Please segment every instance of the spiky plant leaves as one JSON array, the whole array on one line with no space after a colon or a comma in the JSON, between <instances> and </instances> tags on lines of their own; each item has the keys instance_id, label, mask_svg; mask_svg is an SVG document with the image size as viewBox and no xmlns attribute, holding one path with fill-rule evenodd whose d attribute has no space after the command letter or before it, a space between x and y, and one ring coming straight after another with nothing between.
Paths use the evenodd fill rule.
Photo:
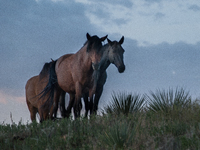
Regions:
<instances>
[{"instance_id":1,"label":"spiky plant leaves","mask_svg":"<svg viewBox=\"0 0 200 150\"><path fill-rule=\"evenodd\" d=\"M144 97L142 97L138 94L132 95L133 94L119 93L120 94L113 93L112 95L112 99L109 105L104 108L104 109L106 113L117 114L117 115L121 113L127 116L130 113L136 112L142 109L142 108L144 104Z\"/></svg>"},{"instance_id":2,"label":"spiky plant leaves","mask_svg":"<svg viewBox=\"0 0 200 150\"><path fill-rule=\"evenodd\" d=\"M165 91L157 90L156 93L151 92L151 96L146 95L146 98L148 102L148 108L150 111L157 112L162 112L166 114L168 114L172 111L180 111L185 108L189 107L191 103L191 96L189 96L189 92L185 92L185 91L183 88L179 89L177 87L174 93L173 89L169 89L169 91Z\"/></svg>"},{"instance_id":3,"label":"spiky plant leaves","mask_svg":"<svg viewBox=\"0 0 200 150\"><path fill-rule=\"evenodd\" d=\"M103 132L100 137L100 140L110 148L113 149L121 149L126 148L130 146L134 139L134 137L136 130L136 126L132 126L132 124L127 122L128 121L118 122L120 121L116 122L115 123L113 126L109 126L109 128L108 128L104 131Z\"/></svg>"}]
</instances>

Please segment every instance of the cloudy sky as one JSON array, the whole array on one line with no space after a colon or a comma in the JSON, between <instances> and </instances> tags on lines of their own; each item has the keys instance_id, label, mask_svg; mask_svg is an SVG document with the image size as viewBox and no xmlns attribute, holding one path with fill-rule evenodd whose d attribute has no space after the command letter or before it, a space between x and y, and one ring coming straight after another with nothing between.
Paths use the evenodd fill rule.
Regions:
<instances>
[{"instance_id":1,"label":"cloudy sky","mask_svg":"<svg viewBox=\"0 0 200 150\"><path fill-rule=\"evenodd\" d=\"M12 119L17 123L21 117L23 122L30 121L29 113L25 101L25 85L27 80L31 77L38 74L42 68L43 64L50 61L50 58L56 59L67 53L74 53L80 49L86 40L86 33L88 32L92 35L96 34L100 37L108 34L109 39L118 41L123 35L125 40L122 46L125 50L124 57L126 68L125 73L119 74L115 66L111 64L108 70L108 77L101 100L100 105L103 105L110 100L112 92L128 92L144 94L157 89L165 89L181 87L189 91L193 98L200 98L200 1L198 0L131 0L97 0L24 0L0 0L0 101L0 122L11 123L10 114L12 112Z\"/></svg>"}]
</instances>

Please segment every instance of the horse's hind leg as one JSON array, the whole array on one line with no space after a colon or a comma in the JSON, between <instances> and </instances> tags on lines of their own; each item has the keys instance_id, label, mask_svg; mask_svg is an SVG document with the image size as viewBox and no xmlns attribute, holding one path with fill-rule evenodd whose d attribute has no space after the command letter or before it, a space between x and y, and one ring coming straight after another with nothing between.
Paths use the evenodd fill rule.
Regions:
<instances>
[{"instance_id":1,"label":"horse's hind leg","mask_svg":"<svg viewBox=\"0 0 200 150\"><path fill-rule=\"evenodd\" d=\"M32 122L35 121L36 121L36 114L38 111L38 109L31 105L31 104L27 99L26 101L28 106L29 112L30 110L30 115Z\"/></svg>"},{"instance_id":2,"label":"horse's hind leg","mask_svg":"<svg viewBox=\"0 0 200 150\"><path fill-rule=\"evenodd\" d=\"M61 94L61 90L57 89L56 88L54 95L54 103L51 107L50 114L51 119L56 119L57 117L58 105ZM54 114L54 118L53 116Z\"/></svg>"},{"instance_id":3,"label":"horse's hind leg","mask_svg":"<svg viewBox=\"0 0 200 150\"><path fill-rule=\"evenodd\" d=\"M41 109L42 108L38 109L38 111L40 118L40 122L41 124L44 120L43 113Z\"/></svg>"},{"instance_id":4,"label":"horse's hind leg","mask_svg":"<svg viewBox=\"0 0 200 150\"><path fill-rule=\"evenodd\" d=\"M49 118L49 114L50 110L49 109L45 109L42 107L41 106L38 110L38 111L40 118L40 123L41 123Z\"/></svg>"}]
</instances>

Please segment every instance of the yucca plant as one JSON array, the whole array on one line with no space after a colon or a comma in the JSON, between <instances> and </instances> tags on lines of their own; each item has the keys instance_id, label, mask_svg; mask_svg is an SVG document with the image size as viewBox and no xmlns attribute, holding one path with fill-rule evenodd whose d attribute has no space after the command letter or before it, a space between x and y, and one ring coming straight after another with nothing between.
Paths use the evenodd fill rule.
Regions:
<instances>
[{"instance_id":1,"label":"yucca plant","mask_svg":"<svg viewBox=\"0 0 200 150\"><path fill-rule=\"evenodd\" d=\"M99 139L102 143L106 145L111 149L121 149L128 148L132 144L134 140L134 136L136 133L136 126L129 122L129 124L127 121L123 120L124 121L118 121L113 124L113 126L109 126L109 127L105 129L99 137Z\"/></svg>"},{"instance_id":2,"label":"yucca plant","mask_svg":"<svg viewBox=\"0 0 200 150\"><path fill-rule=\"evenodd\" d=\"M191 96L189 96L189 92L185 92L185 91L183 88L179 89L177 87L174 93L173 89L169 89L169 91L164 91L166 90L160 91L162 90L157 90L156 93L151 92L151 96L146 95L146 98L148 102L148 108L150 111L157 112L162 112L166 114L170 113L172 111L180 111L184 109L185 108L189 107L191 103Z\"/></svg>"},{"instance_id":3,"label":"yucca plant","mask_svg":"<svg viewBox=\"0 0 200 150\"><path fill-rule=\"evenodd\" d=\"M138 94L132 95L133 94L119 93L120 94L113 93L112 95L112 99L109 105L105 107L104 108L104 109L106 113L117 114L121 114L119 113L126 115L128 115L130 113L136 112L141 110L144 104L144 97L142 97Z\"/></svg>"}]
</instances>

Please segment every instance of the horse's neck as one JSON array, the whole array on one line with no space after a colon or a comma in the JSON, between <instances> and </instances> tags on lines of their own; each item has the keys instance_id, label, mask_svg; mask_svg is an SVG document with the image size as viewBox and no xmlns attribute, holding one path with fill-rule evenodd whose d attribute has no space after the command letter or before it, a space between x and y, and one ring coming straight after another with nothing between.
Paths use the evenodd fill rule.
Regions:
<instances>
[{"instance_id":1,"label":"horse's neck","mask_svg":"<svg viewBox=\"0 0 200 150\"><path fill-rule=\"evenodd\" d=\"M111 63L109 59L109 54L108 56L109 50L109 45L105 45L105 50L104 48L103 56L101 62L101 68L100 66L101 72L107 71L106 70L109 66Z\"/></svg>"},{"instance_id":2,"label":"horse's neck","mask_svg":"<svg viewBox=\"0 0 200 150\"><path fill-rule=\"evenodd\" d=\"M89 57L87 50L87 44L85 44L79 51L75 53L77 61L79 61L79 63L78 63L81 67L85 66L86 67L89 69L90 69L92 61L91 60Z\"/></svg>"},{"instance_id":3,"label":"horse's neck","mask_svg":"<svg viewBox=\"0 0 200 150\"><path fill-rule=\"evenodd\" d=\"M87 51L87 44L84 44L82 48L80 50L75 53L75 55L80 55L81 53L81 55Z\"/></svg>"},{"instance_id":4,"label":"horse's neck","mask_svg":"<svg viewBox=\"0 0 200 150\"><path fill-rule=\"evenodd\" d=\"M109 60L110 59L106 59L101 65L100 69L102 73L103 72L106 71L106 70L109 66L111 64Z\"/></svg>"}]
</instances>

